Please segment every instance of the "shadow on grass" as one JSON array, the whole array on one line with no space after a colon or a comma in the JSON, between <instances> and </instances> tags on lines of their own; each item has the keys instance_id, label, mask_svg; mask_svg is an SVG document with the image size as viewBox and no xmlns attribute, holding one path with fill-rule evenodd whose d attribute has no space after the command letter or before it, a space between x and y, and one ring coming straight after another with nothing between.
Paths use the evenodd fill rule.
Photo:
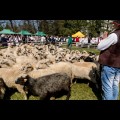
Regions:
<instances>
[{"instance_id":1,"label":"shadow on grass","mask_svg":"<svg viewBox=\"0 0 120 120\"><path fill-rule=\"evenodd\" d=\"M37 98L37 100L66 100L67 98L68 101L69 99L68 100L67 97L67 94L69 96L68 99L69 98L70 98L71 94L69 94L69 92L65 90L61 90L53 93L48 93L46 97L43 99L38 96L34 96L33 94L29 94L29 100L30 100L32 96L33 98L33 96ZM51 99L51 98L52 98L53 99Z\"/></svg>"},{"instance_id":2,"label":"shadow on grass","mask_svg":"<svg viewBox=\"0 0 120 120\"><path fill-rule=\"evenodd\" d=\"M78 83L83 83L88 84L89 88L90 87L97 98L98 100L102 100L101 91L101 84L99 82L98 89L94 83L89 81L90 80L82 79L76 79L73 81L76 81Z\"/></svg>"},{"instance_id":3,"label":"shadow on grass","mask_svg":"<svg viewBox=\"0 0 120 120\"><path fill-rule=\"evenodd\" d=\"M13 93L14 95L17 90L12 88L7 88L4 96L4 100L11 100L11 95L12 97Z\"/></svg>"},{"instance_id":4,"label":"shadow on grass","mask_svg":"<svg viewBox=\"0 0 120 120\"><path fill-rule=\"evenodd\" d=\"M96 85L94 83L90 83L89 85L92 89L93 92L96 96L98 100L102 100L101 91L102 93L100 86L97 88L96 89Z\"/></svg>"}]
</instances>

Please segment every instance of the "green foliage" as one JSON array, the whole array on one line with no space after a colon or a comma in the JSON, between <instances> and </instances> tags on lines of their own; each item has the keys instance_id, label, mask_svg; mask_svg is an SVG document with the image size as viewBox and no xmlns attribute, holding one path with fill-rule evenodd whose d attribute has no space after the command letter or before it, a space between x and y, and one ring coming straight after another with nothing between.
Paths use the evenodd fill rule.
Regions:
<instances>
[{"instance_id":1,"label":"green foliage","mask_svg":"<svg viewBox=\"0 0 120 120\"><path fill-rule=\"evenodd\" d=\"M46 33L50 32L49 31L49 27L48 22L47 20L41 20L40 25L40 29L38 30Z\"/></svg>"},{"instance_id":2,"label":"green foliage","mask_svg":"<svg viewBox=\"0 0 120 120\"><path fill-rule=\"evenodd\" d=\"M90 34L88 33L92 33L93 37L97 37L98 35L98 31L102 32L107 30L109 32L112 30L108 28L112 28L110 24L109 25L110 21L111 20L18 20L20 21L14 20L5 20L6 24L5 28L11 29L12 30L13 28L14 32L22 31L20 30L26 30L32 33L34 33L39 30L40 31L41 31L49 35L64 36L66 36L74 34L79 31L80 31L87 36L88 35Z\"/></svg>"},{"instance_id":3,"label":"green foliage","mask_svg":"<svg viewBox=\"0 0 120 120\"><path fill-rule=\"evenodd\" d=\"M11 26L8 24L7 23L5 29L11 29Z\"/></svg>"},{"instance_id":4,"label":"green foliage","mask_svg":"<svg viewBox=\"0 0 120 120\"><path fill-rule=\"evenodd\" d=\"M4 30L3 29L2 25L1 27L0 25L0 31Z\"/></svg>"}]
</instances>

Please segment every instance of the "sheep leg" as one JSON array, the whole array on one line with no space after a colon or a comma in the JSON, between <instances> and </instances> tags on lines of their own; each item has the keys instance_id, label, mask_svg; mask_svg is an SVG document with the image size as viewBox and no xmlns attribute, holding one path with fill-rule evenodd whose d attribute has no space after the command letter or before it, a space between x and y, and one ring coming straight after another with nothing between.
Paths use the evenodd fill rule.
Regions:
<instances>
[{"instance_id":1,"label":"sheep leg","mask_svg":"<svg viewBox=\"0 0 120 120\"><path fill-rule=\"evenodd\" d=\"M75 78L74 84L78 83L77 82Z\"/></svg>"},{"instance_id":2,"label":"sheep leg","mask_svg":"<svg viewBox=\"0 0 120 120\"><path fill-rule=\"evenodd\" d=\"M28 99L26 93L23 88L23 86L19 85L17 86L16 87L19 93L20 91L21 95L22 93L24 97L24 100L27 100Z\"/></svg>"},{"instance_id":3,"label":"sheep leg","mask_svg":"<svg viewBox=\"0 0 120 120\"><path fill-rule=\"evenodd\" d=\"M26 93L27 97L27 100L29 100L29 97L32 95L29 93L30 92Z\"/></svg>"},{"instance_id":4,"label":"sheep leg","mask_svg":"<svg viewBox=\"0 0 120 120\"><path fill-rule=\"evenodd\" d=\"M95 85L98 90L99 88L99 87L97 83Z\"/></svg>"},{"instance_id":5,"label":"sheep leg","mask_svg":"<svg viewBox=\"0 0 120 120\"><path fill-rule=\"evenodd\" d=\"M0 91L0 99L4 99L4 97L6 89L5 88L1 88Z\"/></svg>"},{"instance_id":6,"label":"sheep leg","mask_svg":"<svg viewBox=\"0 0 120 120\"><path fill-rule=\"evenodd\" d=\"M72 76L71 81L71 85L73 83L73 79L74 79Z\"/></svg>"},{"instance_id":7,"label":"sheep leg","mask_svg":"<svg viewBox=\"0 0 120 120\"><path fill-rule=\"evenodd\" d=\"M50 97L47 97L47 93L43 92L45 93L40 94L39 98L40 96L40 100L48 100L49 99L50 101Z\"/></svg>"},{"instance_id":8,"label":"sheep leg","mask_svg":"<svg viewBox=\"0 0 120 120\"><path fill-rule=\"evenodd\" d=\"M68 91L67 95L66 100L70 100L69 99L71 95L71 86L69 86L66 90Z\"/></svg>"},{"instance_id":9,"label":"sheep leg","mask_svg":"<svg viewBox=\"0 0 120 120\"><path fill-rule=\"evenodd\" d=\"M73 78L72 81L71 85L74 84L78 83L77 82L77 79L75 78Z\"/></svg>"},{"instance_id":10,"label":"sheep leg","mask_svg":"<svg viewBox=\"0 0 120 120\"><path fill-rule=\"evenodd\" d=\"M71 78L70 82L71 80L71 87L73 84L73 78Z\"/></svg>"},{"instance_id":11,"label":"sheep leg","mask_svg":"<svg viewBox=\"0 0 120 120\"><path fill-rule=\"evenodd\" d=\"M71 90L69 90L67 95L66 100L70 100L69 99L71 95Z\"/></svg>"}]
</instances>

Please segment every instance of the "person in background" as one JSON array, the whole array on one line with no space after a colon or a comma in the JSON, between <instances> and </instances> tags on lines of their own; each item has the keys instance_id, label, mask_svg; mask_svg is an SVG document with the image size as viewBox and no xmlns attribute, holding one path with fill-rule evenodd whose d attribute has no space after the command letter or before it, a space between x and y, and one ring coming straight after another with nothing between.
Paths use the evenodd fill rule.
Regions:
<instances>
[{"instance_id":1,"label":"person in background","mask_svg":"<svg viewBox=\"0 0 120 120\"><path fill-rule=\"evenodd\" d=\"M76 45L77 48L79 45L79 38L78 35L75 39Z\"/></svg>"},{"instance_id":2,"label":"person in background","mask_svg":"<svg viewBox=\"0 0 120 120\"><path fill-rule=\"evenodd\" d=\"M69 35L68 37L67 48L71 50L72 46L72 37Z\"/></svg>"},{"instance_id":3,"label":"person in background","mask_svg":"<svg viewBox=\"0 0 120 120\"><path fill-rule=\"evenodd\" d=\"M7 47L8 45L8 39L3 33L1 36L1 42L2 46L3 46Z\"/></svg>"},{"instance_id":4,"label":"person in background","mask_svg":"<svg viewBox=\"0 0 120 120\"><path fill-rule=\"evenodd\" d=\"M103 100L116 100L118 99L119 91L120 72L120 20L115 20L112 22L114 29L114 31L107 36L98 44L97 49L100 50L99 61L99 62L101 66L101 79L102 97ZM106 34L105 32L104 34Z\"/></svg>"}]
</instances>

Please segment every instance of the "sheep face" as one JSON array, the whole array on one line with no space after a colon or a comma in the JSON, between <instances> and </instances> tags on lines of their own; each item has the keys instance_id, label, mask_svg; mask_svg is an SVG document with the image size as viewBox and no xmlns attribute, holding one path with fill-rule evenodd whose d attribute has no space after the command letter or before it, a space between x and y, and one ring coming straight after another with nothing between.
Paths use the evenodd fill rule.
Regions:
<instances>
[{"instance_id":1,"label":"sheep face","mask_svg":"<svg viewBox=\"0 0 120 120\"><path fill-rule=\"evenodd\" d=\"M92 67L92 70L90 72L90 77L92 82L96 84L97 83L96 78L97 80L97 73L95 72L97 72L96 68Z\"/></svg>"},{"instance_id":2,"label":"sheep face","mask_svg":"<svg viewBox=\"0 0 120 120\"><path fill-rule=\"evenodd\" d=\"M22 74L22 75L18 77L15 81L16 84L24 85L24 84L27 80L27 76L29 75L26 74Z\"/></svg>"},{"instance_id":3,"label":"sheep face","mask_svg":"<svg viewBox=\"0 0 120 120\"><path fill-rule=\"evenodd\" d=\"M25 66L21 66L23 67L19 70L26 72L25 73L32 71L33 69L32 65L28 63L29 64L26 64Z\"/></svg>"}]
</instances>

